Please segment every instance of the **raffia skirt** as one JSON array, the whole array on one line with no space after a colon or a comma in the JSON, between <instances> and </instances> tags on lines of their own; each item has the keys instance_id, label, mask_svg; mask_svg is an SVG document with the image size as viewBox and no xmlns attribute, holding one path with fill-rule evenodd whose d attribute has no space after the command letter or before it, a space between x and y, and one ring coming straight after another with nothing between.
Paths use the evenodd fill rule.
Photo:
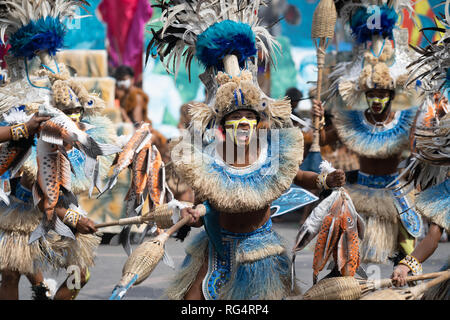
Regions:
<instances>
[{"instance_id":1,"label":"raffia skirt","mask_svg":"<svg viewBox=\"0 0 450 320\"><path fill-rule=\"evenodd\" d=\"M71 265L75 265L82 269L94 265L95 251L102 239L96 235L76 233L76 240L68 239L63 239L55 233L50 231L45 239L43 238L30 244L28 243L31 233L37 228L43 216L41 212L30 205L19 200L12 196L10 206L0 205L0 270L16 271L22 274L32 274L40 271L53 270L58 271L66 268Z\"/></svg>"},{"instance_id":2,"label":"raffia skirt","mask_svg":"<svg viewBox=\"0 0 450 320\"><path fill-rule=\"evenodd\" d=\"M399 237L399 233L404 230L400 221L398 210L395 204L395 200L392 194L389 190L372 188L357 184L348 184L345 188L347 189L357 211L363 218L365 222L365 233L361 245L361 263L387 263L389 257L393 257L397 252L404 251L400 246ZM404 252L405 255L411 252ZM414 202L409 198L411 203Z\"/></svg>"},{"instance_id":3,"label":"raffia skirt","mask_svg":"<svg viewBox=\"0 0 450 320\"><path fill-rule=\"evenodd\" d=\"M170 300L182 300L190 288L206 258L208 258L208 271L202 286L203 294L206 299L233 300L279 300L293 295L297 295L301 292L297 286L291 291L290 260L280 238L271 228L271 223L269 219L270 225L266 224L262 231L245 234L222 233L222 239L227 250L229 259L225 262L217 260L217 255L205 231L198 234L186 249L187 254L179 271L166 292ZM229 272L223 272L224 268ZM220 283L220 287L216 283Z\"/></svg>"}]
</instances>

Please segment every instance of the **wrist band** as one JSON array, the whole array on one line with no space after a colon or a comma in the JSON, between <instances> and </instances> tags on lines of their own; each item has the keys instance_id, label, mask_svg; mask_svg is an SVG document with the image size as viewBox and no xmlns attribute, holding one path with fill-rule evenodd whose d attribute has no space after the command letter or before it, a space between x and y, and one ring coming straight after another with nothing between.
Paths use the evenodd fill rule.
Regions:
<instances>
[{"instance_id":1,"label":"wrist band","mask_svg":"<svg viewBox=\"0 0 450 320\"><path fill-rule=\"evenodd\" d=\"M414 257L410 255L408 255L398 263L401 264L406 265L411 271L414 275L421 274L422 272L422 266L420 262Z\"/></svg>"},{"instance_id":2,"label":"wrist band","mask_svg":"<svg viewBox=\"0 0 450 320\"><path fill-rule=\"evenodd\" d=\"M328 190L329 188L326 183L326 179L328 175L329 174L324 173L320 173L317 177L316 180L316 184L319 189L321 189Z\"/></svg>"},{"instance_id":3,"label":"wrist band","mask_svg":"<svg viewBox=\"0 0 450 320\"><path fill-rule=\"evenodd\" d=\"M63 222L75 228L78 222L81 217L81 214L77 212L70 209L67 209L67 211L63 219Z\"/></svg>"},{"instance_id":4,"label":"wrist band","mask_svg":"<svg viewBox=\"0 0 450 320\"><path fill-rule=\"evenodd\" d=\"M22 124L12 125L10 131L11 129L12 140L16 141L23 138L28 139L29 137L28 131L26 126L24 123L20 123Z\"/></svg>"},{"instance_id":5,"label":"wrist band","mask_svg":"<svg viewBox=\"0 0 450 320\"><path fill-rule=\"evenodd\" d=\"M325 126L325 118L323 115L322 118L320 120L318 130L322 130Z\"/></svg>"}]
</instances>

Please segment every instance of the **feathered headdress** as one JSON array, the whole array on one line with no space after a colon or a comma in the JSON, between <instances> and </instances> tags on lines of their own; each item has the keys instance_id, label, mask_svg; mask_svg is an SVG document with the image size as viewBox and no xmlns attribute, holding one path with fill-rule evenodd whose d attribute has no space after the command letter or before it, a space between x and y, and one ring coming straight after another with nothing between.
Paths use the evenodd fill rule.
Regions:
<instances>
[{"instance_id":1,"label":"feathered headdress","mask_svg":"<svg viewBox=\"0 0 450 320\"><path fill-rule=\"evenodd\" d=\"M279 45L266 29L259 25L258 12L263 1L234 0L230 1L222 0L190 0L186 1L176 0L169 1L158 1L155 6L163 9L160 20L163 25L159 30L152 29L153 37L147 48L147 59L150 54L158 56L169 73L173 72L176 77L183 58L187 69L190 75L190 66L194 57L207 70L201 77L207 91L207 104L194 104L191 109L192 122L201 123L204 130L218 124L225 115L238 109L250 109L256 112L262 120L266 120L270 126L281 127L288 123L292 124L290 118L290 104L288 100L274 100L264 95L251 71L256 64L257 52L261 51L264 61L274 63L274 52Z\"/></svg>"},{"instance_id":2,"label":"feathered headdress","mask_svg":"<svg viewBox=\"0 0 450 320\"><path fill-rule=\"evenodd\" d=\"M65 19L82 18L76 14L79 8L85 9L90 4L85 0L6 0L0 6L0 39L4 44L6 36L11 47L9 51L11 54L6 58L12 81L5 87L0 89L0 111L5 110L15 105L24 104L43 103L46 98L41 89L48 89L56 106L61 109L77 106L81 106L88 112L104 107L104 102L96 96L88 93L82 85L71 79L65 66L56 62L53 58L57 51L63 48L65 36L67 29L64 23ZM49 82L51 86L39 86L32 82L32 76L29 72L27 61L35 57L38 56L41 62L41 66L45 68L37 72L38 76Z\"/></svg>"},{"instance_id":3,"label":"feathered headdress","mask_svg":"<svg viewBox=\"0 0 450 320\"><path fill-rule=\"evenodd\" d=\"M447 178L450 167L450 106L447 99L450 86L450 10L450 0L446 0L445 5L445 15L440 15L439 19L444 28L435 27L423 29L422 31L429 30L440 32L444 35L439 41L431 42L424 48L413 47L420 55L415 61L410 64L410 75L407 82L421 88L425 94L425 98L418 111L411 135L412 140L411 145L412 156L409 165L404 171L405 180L413 186L418 187L423 190L443 182Z\"/></svg>"},{"instance_id":4,"label":"feathered headdress","mask_svg":"<svg viewBox=\"0 0 450 320\"><path fill-rule=\"evenodd\" d=\"M152 29L153 37L147 48L147 56L158 54L164 66L170 72L170 66L172 62L172 70L176 75L180 65L182 57L184 57L186 66L190 74L190 66L194 57L207 68L212 67L219 71L224 71L222 60L226 55L235 54L238 58L241 68L243 68L247 59L256 56L257 50L261 50L264 58L273 63L274 49L278 44L266 29L259 25L258 12L263 1L235 0L173 0L165 1L158 0L154 7L159 7L163 11L159 20L163 23L163 27L158 30Z\"/></svg>"},{"instance_id":5,"label":"feathered headdress","mask_svg":"<svg viewBox=\"0 0 450 320\"><path fill-rule=\"evenodd\" d=\"M450 86L450 22L449 1L446 1L445 6L445 14L436 17L444 27L433 27L421 29L423 30L421 31L430 30L438 32L445 35L439 40L434 42L428 41L428 45L423 48L411 46L420 55L415 61L410 64L410 76L408 80L411 83L415 83L425 91L433 93L436 91L447 90Z\"/></svg>"},{"instance_id":6,"label":"feathered headdress","mask_svg":"<svg viewBox=\"0 0 450 320\"><path fill-rule=\"evenodd\" d=\"M63 23L63 19L68 18L74 18L76 15L76 9L90 4L84 0L8 0L2 2L2 10L0 10L0 31L1 41L5 43L5 35L8 36L8 42L11 46L10 52L16 57L24 57L30 59L34 57L38 51L47 51L51 56L55 55L57 51L63 47L63 41L66 29Z\"/></svg>"},{"instance_id":7,"label":"feathered headdress","mask_svg":"<svg viewBox=\"0 0 450 320\"><path fill-rule=\"evenodd\" d=\"M381 1L340 1L338 11L343 22L348 24L355 41L352 61L338 63L329 76L331 85L326 94L325 101L337 98L336 103L346 108L359 109L365 109L367 105L364 94L371 89L385 89L395 91L395 97L391 104L394 109L401 109L407 105L411 106L418 103L414 85L406 86L408 75L407 67L417 56L408 46L408 30L396 27L399 15L399 10L410 7L411 1ZM377 23L377 19L380 24L374 26L370 23ZM371 16L375 20L371 22Z\"/></svg>"}]
</instances>

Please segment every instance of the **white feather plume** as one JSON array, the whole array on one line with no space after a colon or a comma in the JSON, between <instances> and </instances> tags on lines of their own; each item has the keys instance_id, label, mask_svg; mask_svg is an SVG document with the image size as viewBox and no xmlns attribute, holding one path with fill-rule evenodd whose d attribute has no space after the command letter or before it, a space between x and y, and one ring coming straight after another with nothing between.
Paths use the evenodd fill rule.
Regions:
<instances>
[{"instance_id":1,"label":"white feather plume","mask_svg":"<svg viewBox=\"0 0 450 320\"><path fill-rule=\"evenodd\" d=\"M321 173L329 174L337 170L332 166L332 164L326 160L324 160L320 163L319 168L321 171Z\"/></svg>"},{"instance_id":2,"label":"white feather plume","mask_svg":"<svg viewBox=\"0 0 450 320\"><path fill-rule=\"evenodd\" d=\"M21 110L18 108L11 108L8 113L3 114L3 120L9 124L10 125L14 125L27 122L31 119L32 115L27 115L25 111Z\"/></svg>"}]
</instances>

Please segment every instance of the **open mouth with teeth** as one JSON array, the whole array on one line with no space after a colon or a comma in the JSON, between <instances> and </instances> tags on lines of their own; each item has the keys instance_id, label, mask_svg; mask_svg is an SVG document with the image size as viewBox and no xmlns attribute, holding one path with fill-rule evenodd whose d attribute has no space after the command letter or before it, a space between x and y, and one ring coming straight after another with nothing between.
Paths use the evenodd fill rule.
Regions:
<instances>
[{"instance_id":1,"label":"open mouth with teeth","mask_svg":"<svg viewBox=\"0 0 450 320\"><path fill-rule=\"evenodd\" d=\"M249 143L252 134L252 130L248 129L238 129L236 132L236 136L235 138L236 142L243 144L245 143L245 144Z\"/></svg>"},{"instance_id":2,"label":"open mouth with teeth","mask_svg":"<svg viewBox=\"0 0 450 320\"><path fill-rule=\"evenodd\" d=\"M244 117L238 120L230 120L225 123L228 126L232 126L232 128L228 128L227 131L234 140L237 145L249 144L253 133L256 126L257 122L256 120L250 120Z\"/></svg>"}]
</instances>

